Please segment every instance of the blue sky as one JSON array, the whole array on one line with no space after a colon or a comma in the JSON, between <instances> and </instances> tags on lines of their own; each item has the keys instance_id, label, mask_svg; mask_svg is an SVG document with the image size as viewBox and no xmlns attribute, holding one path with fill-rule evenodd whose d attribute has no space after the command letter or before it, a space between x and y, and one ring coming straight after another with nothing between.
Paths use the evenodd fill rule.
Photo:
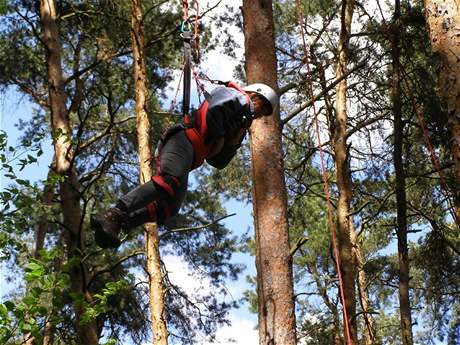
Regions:
<instances>
[{"instance_id":1,"label":"blue sky","mask_svg":"<svg viewBox=\"0 0 460 345\"><path fill-rule=\"evenodd\" d=\"M21 119L26 121L32 117L33 105L23 96L10 87L5 93L0 94L0 128L8 133L8 145L17 146L21 133L15 125ZM229 316L233 326L222 327L217 333L218 344L230 344L229 337L237 341L231 344L238 345L242 344L249 345L258 343L256 327L257 321L257 316L248 312L248 306L244 305L232 311ZM235 235L242 235L250 228L252 233L253 220L251 214L252 206L231 200L225 203L228 213L237 213L237 216L227 218L223 222ZM205 72L215 79L231 80L235 63L240 59L231 59L216 51L208 55L207 60L200 68L206 68ZM18 177L33 182L44 180L48 171L48 167L51 162L53 150L49 138L44 144L44 154L39 158L37 163L27 167L21 172L17 172ZM255 268L254 259L246 254L237 254L233 258L234 262L245 264L247 268L238 281L234 282L228 282L227 287L233 297L237 300L241 298L243 293L249 286L246 282L246 274L255 275ZM180 258L168 257L164 260L172 277L172 281L180 285L186 286L190 281L191 270ZM14 284L2 284L0 286L0 301L4 300L6 293L15 288ZM0 189L4 189L10 181L0 173ZM6 267L0 267L0 277L3 282L6 271ZM196 95L192 101L196 107L197 103L196 91L192 89L192 95ZM170 86L175 90L178 81L173 81ZM235 30L235 35L242 40L242 34ZM240 50L239 55L243 54ZM206 281L201 283L205 285Z\"/></svg>"},{"instance_id":2,"label":"blue sky","mask_svg":"<svg viewBox=\"0 0 460 345\"><path fill-rule=\"evenodd\" d=\"M20 119L27 120L31 118L33 106L23 97L11 88L0 97L0 128L8 133L8 144L12 146L20 145L18 140L21 134L16 125ZM240 308L232 311L230 315L233 326L220 328L218 335L222 345L228 343L225 339L231 336L238 342L234 344L249 344L248 339L256 339L257 333L254 329L257 322L257 316L249 313L246 304ZM223 222L234 234L241 235L253 226L251 214L252 206L232 200L225 203L228 213L237 213L237 216L227 218ZM45 140L44 149L44 154L39 158L37 163L29 166L21 172L17 172L18 177L35 182L45 179L52 156L53 149L49 140ZM241 298L244 291L249 288L245 278L247 274L255 275L255 266L253 258L245 254L235 254L232 261L245 264L247 269L236 282L228 282L227 287L233 297L237 300ZM191 269L179 258L170 256L164 259L172 277L172 281L185 287L190 283ZM15 288L14 284L2 284L0 286L0 300L3 300L8 292ZM11 182L4 176L2 171L0 178L0 188L3 189ZM0 274L3 282L6 272L6 267L1 267ZM245 329L243 333L234 331L235 326L238 330ZM202 281L202 285L206 285L206 281Z\"/></svg>"}]
</instances>

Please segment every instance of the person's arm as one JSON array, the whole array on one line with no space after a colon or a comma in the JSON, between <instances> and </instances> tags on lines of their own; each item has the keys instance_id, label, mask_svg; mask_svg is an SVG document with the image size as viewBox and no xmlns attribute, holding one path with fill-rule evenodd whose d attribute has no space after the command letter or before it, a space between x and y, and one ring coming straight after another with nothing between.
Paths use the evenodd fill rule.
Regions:
<instances>
[{"instance_id":1,"label":"person's arm","mask_svg":"<svg viewBox=\"0 0 460 345\"><path fill-rule=\"evenodd\" d=\"M211 97L208 101L208 106L206 116L206 123L207 127L206 134L206 140L209 142L216 141L221 138L230 136L233 133L243 127L243 117L251 111L250 105L246 103L246 97L235 89L223 87L218 87L211 92Z\"/></svg>"},{"instance_id":2,"label":"person's arm","mask_svg":"<svg viewBox=\"0 0 460 345\"><path fill-rule=\"evenodd\" d=\"M244 138L246 132L244 129L240 129L230 137L225 139L223 143L223 147L218 151L214 154L209 156L206 160L210 165L218 169L222 169L226 167L230 162L236 154L237 150L241 145L241 143Z\"/></svg>"}]
</instances>

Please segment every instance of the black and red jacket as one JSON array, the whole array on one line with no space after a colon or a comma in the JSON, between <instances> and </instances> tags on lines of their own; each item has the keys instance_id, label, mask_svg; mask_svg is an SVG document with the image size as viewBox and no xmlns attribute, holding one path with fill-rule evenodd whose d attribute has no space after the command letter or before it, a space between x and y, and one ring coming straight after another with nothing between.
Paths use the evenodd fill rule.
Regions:
<instances>
[{"instance_id":1,"label":"black and red jacket","mask_svg":"<svg viewBox=\"0 0 460 345\"><path fill-rule=\"evenodd\" d=\"M252 121L254 111L252 102L247 94L236 84L232 82L228 82L226 86L218 86L212 91L196 112L192 113L192 117L185 116L184 122L187 127L185 131L187 136L194 148L195 153L194 168L200 166L205 160L214 167L221 169L225 167L231 160L234 156L241 143L237 145L228 144L226 139L222 150L208 159L208 155L216 141L222 138L232 138L241 129L247 129Z\"/></svg>"}]
</instances>

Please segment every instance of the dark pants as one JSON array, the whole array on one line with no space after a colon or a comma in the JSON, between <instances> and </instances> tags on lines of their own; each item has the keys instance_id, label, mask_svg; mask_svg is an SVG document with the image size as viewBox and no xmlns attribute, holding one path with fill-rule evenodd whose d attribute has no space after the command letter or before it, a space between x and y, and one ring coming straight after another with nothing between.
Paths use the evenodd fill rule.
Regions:
<instances>
[{"instance_id":1,"label":"dark pants","mask_svg":"<svg viewBox=\"0 0 460 345\"><path fill-rule=\"evenodd\" d=\"M170 217L176 215L179 211L187 190L188 176L192 168L194 157L194 153L192 145L186 136L184 130L180 129L176 127L169 130L163 137L158 146L156 154L156 175L152 176L152 180L136 188L119 199L119 207L124 209L130 215L127 224L127 228L131 228L150 221L155 221L160 224Z\"/></svg>"}]
</instances>

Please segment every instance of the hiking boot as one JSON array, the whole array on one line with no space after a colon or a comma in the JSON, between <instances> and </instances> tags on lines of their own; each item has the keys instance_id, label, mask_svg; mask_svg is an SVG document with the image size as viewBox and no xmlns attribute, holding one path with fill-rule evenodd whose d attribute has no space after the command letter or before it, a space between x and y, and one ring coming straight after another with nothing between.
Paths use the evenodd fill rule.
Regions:
<instances>
[{"instance_id":1,"label":"hiking boot","mask_svg":"<svg viewBox=\"0 0 460 345\"><path fill-rule=\"evenodd\" d=\"M122 243L119 237L123 223L127 217L127 213L123 211L116 207L108 209L103 215L91 215L91 226L95 233L95 241L98 246L102 248L116 248Z\"/></svg>"}]
</instances>

